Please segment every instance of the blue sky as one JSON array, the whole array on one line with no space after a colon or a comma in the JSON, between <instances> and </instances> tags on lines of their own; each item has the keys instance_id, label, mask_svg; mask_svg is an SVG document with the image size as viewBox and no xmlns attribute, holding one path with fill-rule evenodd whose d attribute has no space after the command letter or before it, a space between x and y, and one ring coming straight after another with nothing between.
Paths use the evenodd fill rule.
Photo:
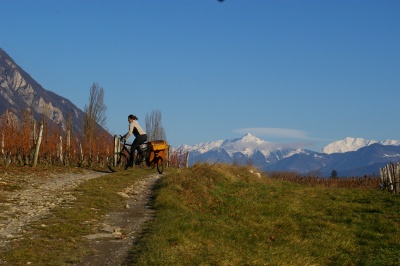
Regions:
<instances>
[{"instance_id":1,"label":"blue sky","mask_svg":"<svg viewBox=\"0 0 400 266\"><path fill-rule=\"evenodd\" d=\"M249 132L264 140L318 151L331 142L349 137L357 137L376 140L400 139L399 105L400 91L400 0L226 0L222 3L216 0L131 0L127 1L61 0L0 0L1 27L0 46L26 71L45 88L69 99L82 110L88 99L90 88L95 81L105 90L105 103L107 107L107 127L113 135L127 132L127 116L132 113L139 117L139 122L144 126L145 116L155 110L161 111L168 142L174 147L183 144L194 145L204 141L238 138Z\"/></svg>"}]
</instances>

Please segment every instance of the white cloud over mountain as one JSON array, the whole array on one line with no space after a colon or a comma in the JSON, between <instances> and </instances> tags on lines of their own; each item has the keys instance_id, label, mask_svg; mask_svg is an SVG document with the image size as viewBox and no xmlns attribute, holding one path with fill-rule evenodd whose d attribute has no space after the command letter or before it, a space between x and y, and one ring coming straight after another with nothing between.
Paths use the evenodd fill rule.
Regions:
<instances>
[{"instance_id":1,"label":"white cloud over mountain","mask_svg":"<svg viewBox=\"0 0 400 266\"><path fill-rule=\"evenodd\" d=\"M291 138L306 139L310 139L307 132L299 130L294 129L278 128L244 128L240 129L237 129L233 131L236 133L243 134L250 133L258 136L269 137L276 137Z\"/></svg>"}]
</instances>

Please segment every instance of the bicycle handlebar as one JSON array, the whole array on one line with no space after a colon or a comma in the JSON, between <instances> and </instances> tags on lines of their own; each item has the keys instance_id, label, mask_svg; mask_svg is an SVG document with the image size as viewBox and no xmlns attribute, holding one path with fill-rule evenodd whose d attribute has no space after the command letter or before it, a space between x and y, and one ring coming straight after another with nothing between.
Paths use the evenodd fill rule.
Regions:
<instances>
[{"instance_id":1,"label":"bicycle handlebar","mask_svg":"<svg viewBox=\"0 0 400 266\"><path fill-rule=\"evenodd\" d=\"M126 141L128 141L121 136L123 135L119 135L119 139L123 142L123 145L131 146L133 144L127 144ZM147 141L139 145L143 145L143 144L147 146L149 145L149 142Z\"/></svg>"}]
</instances>

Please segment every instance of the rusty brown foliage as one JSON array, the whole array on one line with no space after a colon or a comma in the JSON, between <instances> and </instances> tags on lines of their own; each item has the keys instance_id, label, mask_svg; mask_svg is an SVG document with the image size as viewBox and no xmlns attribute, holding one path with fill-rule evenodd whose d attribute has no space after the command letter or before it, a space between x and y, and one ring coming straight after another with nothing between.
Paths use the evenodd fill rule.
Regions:
<instances>
[{"instance_id":1,"label":"rusty brown foliage","mask_svg":"<svg viewBox=\"0 0 400 266\"><path fill-rule=\"evenodd\" d=\"M169 157L169 166L172 167L178 168L183 167L185 167L186 163L186 158L187 154L186 150L185 152L179 151L174 151L176 152L172 152Z\"/></svg>"},{"instance_id":2,"label":"rusty brown foliage","mask_svg":"<svg viewBox=\"0 0 400 266\"><path fill-rule=\"evenodd\" d=\"M301 184L313 186L329 187L342 188L358 188L375 189L380 188L380 184L381 182L380 177L374 176L355 177L337 178L321 178L317 176L303 176L298 174L294 172L271 172L267 175L272 178L296 183Z\"/></svg>"},{"instance_id":3,"label":"rusty brown foliage","mask_svg":"<svg viewBox=\"0 0 400 266\"><path fill-rule=\"evenodd\" d=\"M11 112L7 112L0 116L0 165L31 165L33 161L34 152L39 132L40 124L43 123L42 141L40 146L38 163L45 165L54 165L103 166L108 156L113 150L113 142L112 138L106 131L102 131L93 137L89 147L85 134L81 135L71 131L71 125L67 126L67 132L63 129L61 124L58 124L48 119L42 118L38 121L34 119L31 113L27 111L21 111L20 119Z\"/></svg>"},{"instance_id":4,"label":"rusty brown foliage","mask_svg":"<svg viewBox=\"0 0 400 266\"><path fill-rule=\"evenodd\" d=\"M3 154L6 150L7 152L16 154L18 149L16 145L12 145L12 140L17 138L18 126L17 119L16 117L13 113L9 112L5 112L0 118L1 144L2 152Z\"/></svg>"}]
</instances>

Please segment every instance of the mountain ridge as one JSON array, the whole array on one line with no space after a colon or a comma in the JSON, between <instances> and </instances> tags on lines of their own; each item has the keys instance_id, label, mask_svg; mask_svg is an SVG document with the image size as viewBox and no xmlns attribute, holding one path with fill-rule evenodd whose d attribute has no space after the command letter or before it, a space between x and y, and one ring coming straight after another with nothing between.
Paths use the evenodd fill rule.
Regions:
<instances>
[{"instance_id":1,"label":"mountain ridge","mask_svg":"<svg viewBox=\"0 0 400 266\"><path fill-rule=\"evenodd\" d=\"M321 153L325 153L329 154L334 153L341 153L351 151L355 151L363 147L371 145L377 143L384 145L389 145L400 146L400 140L385 140L381 141L373 140L366 140L362 138L358 138L346 137L345 139L336 141L331 143L324 147L321 151Z\"/></svg>"},{"instance_id":2,"label":"mountain ridge","mask_svg":"<svg viewBox=\"0 0 400 266\"><path fill-rule=\"evenodd\" d=\"M361 138L352 138L348 137L343 140L332 142L322 149L331 153L317 152L305 149L293 148L289 148L285 145L265 141L247 132L242 138L213 141L215 142L202 142L193 146L185 145L178 146L177 150L186 151L190 151L189 161L189 165L199 162L214 162L237 163L244 164L251 163L264 171L292 171L304 174L317 173L325 177L330 175L333 169L337 170L340 174L348 174L360 176L378 174L378 168L373 168L369 166L374 164L381 166L393 160L400 160L400 141L394 140L377 141L373 140L365 140Z\"/></svg>"},{"instance_id":3,"label":"mountain ridge","mask_svg":"<svg viewBox=\"0 0 400 266\"><path fill-rule=\"evenodd\" d=\"M51 91L44 88L15 62L1 47L0 49L0 116L7 111L11 112L18 117L25 110L32 112L33 117L37 120L44 117L56 123L61 125L62 129L66 130L67 120L71 119L73 132L82 133L82 127L84 119L84 112L69 100Z\"/></svg>"}]
</instances>

